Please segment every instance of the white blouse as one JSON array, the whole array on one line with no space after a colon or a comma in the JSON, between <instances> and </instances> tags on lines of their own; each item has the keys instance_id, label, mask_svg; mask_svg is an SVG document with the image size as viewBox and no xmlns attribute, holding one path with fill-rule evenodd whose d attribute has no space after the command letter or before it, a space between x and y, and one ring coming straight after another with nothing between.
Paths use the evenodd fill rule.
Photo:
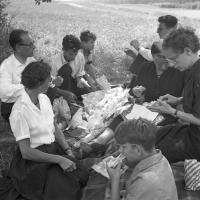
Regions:
<instances>
[{"instance_id":1,"label":"white blouse","mask_svg":"<svg viewBox=\"0 0 200 200\"><path fill-rule=\"evenodd\" d=\"M25 90L23 90L22 94L18 99L14 105L10 116L10 123L12 131L16 139L16 141L19 141L25 139L30 138L30 142L31 148L35 148L44 144L50 144L54 142L55 141L54 130L55 132L54 121L54 115L50 101L48 97L44 94L40 94L38 97L40 108L40 109L35 105L32 102Z\"/></svg>"}]
</instances>

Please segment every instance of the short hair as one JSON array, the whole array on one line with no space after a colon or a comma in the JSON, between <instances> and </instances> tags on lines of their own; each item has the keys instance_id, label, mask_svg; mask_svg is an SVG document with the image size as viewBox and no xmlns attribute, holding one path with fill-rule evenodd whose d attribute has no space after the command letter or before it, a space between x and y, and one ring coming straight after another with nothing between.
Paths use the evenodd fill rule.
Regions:
<instances>
[{"instance_id":1,"label":"short hair","mask_svg":"<svg viewBox=\"0 0 200 200\"><path fill-rule=\"evenodd\" d=\"M62 45L63 49L66 50L72 50L76 52L77 51L81 48L81 44L80 41L76 36L72 35L67 35L63 38Z\"/></svg>"},{"instance_id":2,"label":"short hair","mask_svg":"<svg viewBox=\"0 0 200 200\"><path fill-rule=\"evenodd\" d=\"M27 65L25 69L23 71L21 77L21 82L24 86L25 87L29 89L35 89L42 85L47 79L49 76L50 78L51 71L51 67L46 63L42 61L36 61L38 62L33 62Z\"/></svg>"},{"instance_id":3,"label":"short hair","mask_svg":"<svg viewBox=\"0 0 200 200\"><path fill-rule=\"evenodd\" d=\"M166 16L161 16L158 18L158 22L161 23L165 24L168 28L172 28L176 26L178 22L178 20L175 16L169 15L164 15Z\"/></svg>"},{"instance_id":4,"label":"short hair","mask_svg":"<svg viewBox=\"0 0 200 200\"><path fill-rule=\"evenodd\" d=\"M20 29L17 29L13 30L10 34L9 39L9 43L13 50L15 50L17 44L21 42L21 36L24 34L28 34L28 31L27 31Z\"/></svg>"},{"instance_id":5,"label":"short hair","mask_svg":"<svg viewBox=\"0 0 200 200\"><path fill-rule=\"evenodd\" d=\"M158 54L162 53L162 44L160 42L156 41L152 44L151 49L151 54L153 55L154 54Z\"/></svg>"},{"instance_id":6,"label":"short hair","mask_svg":"<svg viewBox=\"0 0 200 200\"><path fill-rule=\"evenodd\" d=\"M128 120L121 123L120 124L117 128L115 134L115 138L117 142L117 143L122 144L128 143L133 144L137 144L143 146L143 147L146 151L150 151L155 147L156 133L157 129L156 126L149 121L145 119L140 118L138 119Z\"/></svg>"},{"instance_id":7,"label":"short hair","mask_svg":"<svg viewBox=\"0 0 200 200\"><path fill-rule=\"evenodd\" d=\"M81 32L80 36L80 40L83 42L88 42L90 40L96 41L96 35L88 30Z\"/></svg>"},{"instance_id":8,"label":"short hair","mask_svg":"<svg viewBox=\"0 0 200 200\"><path fill-rule=\"evenodd\" d=\"M195 33L191 28L182 28L175 30L170 33L167 37L167 38L164 39L163 44L163 49L171 48L176 52L180 53L184 52L184 49L187 48L191 49L192 52L195 53L200 49L200 44L198 36Z\"/></svg>"}]
</instances>

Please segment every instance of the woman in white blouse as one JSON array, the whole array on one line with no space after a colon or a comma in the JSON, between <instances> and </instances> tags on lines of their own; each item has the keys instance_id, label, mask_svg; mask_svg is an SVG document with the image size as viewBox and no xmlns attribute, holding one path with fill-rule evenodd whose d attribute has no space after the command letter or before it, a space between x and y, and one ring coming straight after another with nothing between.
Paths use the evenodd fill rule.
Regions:
<instances>
[{"instance_id":1,"label":"woman in white blouse","mask_svg":"<svg viewBox=\"0 0 200 200\"><path fill-rule=\"evenodd\" d=\"M51 68L49 65L43 62L33 62L26 67L22 73L22 84L24 85L24 89L21 95L14 105L12 111L10 118L11 129L18 143L19 147L14 155L7 177L3 179L6 181L10 180L8 184L3 184L9 192L2 194L0 189L0 196L6 197L12 200L17 199L17 196L21 196L30 200L75 200L80 199L81 193L81 188L86 184L88 176L87 171L83 168L79 162L74 159L72 154L62 132L59 130L54 122L54 115L50 101L46 95L44 94L47 90L51 81L51 75L50 77ZM0 187L1 189L1 180L0 182Z\"/></svg>"}]
</instances>

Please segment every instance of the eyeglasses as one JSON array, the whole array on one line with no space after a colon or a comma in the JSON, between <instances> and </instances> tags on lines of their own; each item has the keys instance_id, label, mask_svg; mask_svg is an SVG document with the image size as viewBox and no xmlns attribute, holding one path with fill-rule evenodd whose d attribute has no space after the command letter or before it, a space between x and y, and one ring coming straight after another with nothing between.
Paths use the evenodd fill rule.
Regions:
<instances>
[{"instance_id":1,"label":"eyeglasses","mask_svg":"<svg viewBox=\"0 0 200 200\"><path fill-rule=\"evenodd\" d=\"M31 47L35 47L34 42L32 42L28 44L22 43L18 43L18 45L23 46Z\"/></svg>"}]
</instances>

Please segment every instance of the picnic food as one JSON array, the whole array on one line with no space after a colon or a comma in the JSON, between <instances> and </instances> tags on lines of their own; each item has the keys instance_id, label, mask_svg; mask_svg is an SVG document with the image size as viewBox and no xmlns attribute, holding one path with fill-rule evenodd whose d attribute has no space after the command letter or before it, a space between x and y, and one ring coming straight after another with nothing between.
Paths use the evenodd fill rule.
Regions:
<instances>
[{"instance_id":1,"label":"picnic food","mask_svg":"<svg viewBox=\"0 0 200 200\"><path fill-rule=\"evenodd\" d=\"M83 100L84 108L80 108L77 112L73 117L71 123L71 127L76 128L76 127L80 127L85 130L86 134L87 133L86 137L82 138L81 140L87 143L88 143L94 139L101 133L105 130L106 127L110 124L114 117L130 107L130 105L128 99L130 95L129 94L129 89L124 89L121 87L116 87L118 88L114 88L107 90L94 92L84 95L83 96Z\"/></svg>"}]
</instances>

